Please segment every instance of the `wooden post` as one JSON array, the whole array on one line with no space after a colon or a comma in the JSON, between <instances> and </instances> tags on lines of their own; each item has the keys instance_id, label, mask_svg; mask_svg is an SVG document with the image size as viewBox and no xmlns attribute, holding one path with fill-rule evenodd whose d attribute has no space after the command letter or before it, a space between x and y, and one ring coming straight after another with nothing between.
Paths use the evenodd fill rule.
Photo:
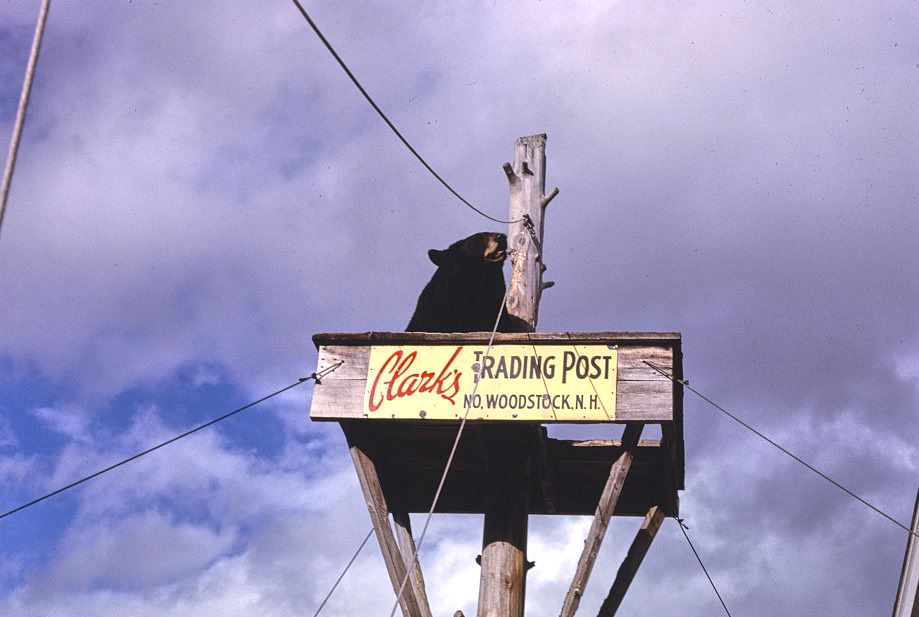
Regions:
<instances>
[{"instance_id":1,"label":"wooden post","mask_svg":"<svg viewBox=\"0 0 919 617\"><path fill-rule=\"evenodd\" d=\"M545 193L545 156L546 134L517 138L515 149L515 164L505 163L504 170L508 178L510 187L510 198L509 221L526 221L526 224L510 223L508 231L508 244L511 251L512 272L507 306L508 314L528 324L527 331L535 331L538 315L538 307L543 289L552 286L551 282L543 283L542 276L546 268L543 262L543 222L545 209L549 203L559 192L556 187L547 197Z\"/></svg>"},{"instance_id":2,"label":"wooden post","mask_svg":"<svg viewBox=\"0 0 919 617\"><path fill-rule=\"evenodd\" d=\"M529 431L533 427L501 426L486 426L481 432L485 455L487 459L487 474L485 492L483 543L477 617L523 617L525 601L526 549L528 524L529 464L527 453Z\"/></svg>"},{"instance_id":3,"label":"wooden post","mask_svg":"<svg viewBox=\"0 0 919 617\"><path fill-rule=\"evenodd\" d=\"M489 460L489 485L486 498L478 610L477 617L523 617L525 602L526 552L528 518L529 464L526 446L534 427L485 427L483 434L486 455ZM544 209L558 192L556 188L549 197L545 196L545 134L518 138L515 145L515 163L503 165L510 187L509 221L520 221L509 225L508 242L511 256L512 272L506 310L522 331L534 331L538 318L538 305L543 287L542 245Z\"/></svg>"},{"instance_id":4,"label":"wooden post","mask_svg":"<svg viewBox=\"0 0 919 617\"><path fill-rule=\"evenodd\" d=\"M618 571L609 593L598 612L598 617L614 617L632 581L665 517L663 511L657 506L653 506L648 512L625 558Z\"/></svg>"}]
</instances>

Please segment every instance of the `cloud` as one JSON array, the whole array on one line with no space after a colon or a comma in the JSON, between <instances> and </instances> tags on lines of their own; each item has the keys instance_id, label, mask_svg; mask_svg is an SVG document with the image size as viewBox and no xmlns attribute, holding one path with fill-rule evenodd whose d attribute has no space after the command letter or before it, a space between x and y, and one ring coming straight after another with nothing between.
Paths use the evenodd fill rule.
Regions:
<instances>
[{"instance_id":1,"label":"cloud","mask_svg":"<svg viewBox=\"0 0 919 617\"><path fill-rule=\"evenodd\" d=\"M517 136L548 132L548 183L562 190L547 212L545 258L554 286L540 306L541 330L678 330L683 333L686 371L693 385L895 516L908 521L916 470L916 255L919 133L911 105L919 96L913 2L788 5L580 3L576 5L493 3L415 7L379 3L314 7L314 17L376 100L430 163L470 201L499 217L506 211L507 187L501 168ZM0 365L4 366L0 474L13 495L55 487L167 437L183 420L171 384L184 373L198 390L260 394L312 372L314 331L402 330L431 268L425 251L493 226L465 209L427 174L369 109L290 5L227 4L206 13L193 6L131 2L53 6L0 248ZM87 486L12 540L42 536L42 546L10 549L5 581L10 614L302 614L316 605L367 528L366 515L339 432L307 421L308 390L298 390L272 407L271 455L231 431L206 432ZM750 614L877 614L888 610L902 552L902 532L686 394L687 489L681 498L692 536L735 610ZM676 527L667 521L623 608L692 616L719 609ZM438 614L474 607L480 523L439 516L422 557ZM538 519L531 522L530 613L547 614L560 605L586 521ZM368 546L328 613L351 614L387 605L392 595L376 549ZM17 84L34 22L33 9L13 2L0 10L0 82ZM615 521L582 610L596 608L638 521ZM0 136L9 134L17 92L0 88ZM137 550L157 558L136 568L127 555ZM9 453L28 440L28 455Z\"/></svg>"},{"instance_id":2,"label":"cloud","mask_svg":"<svg viewBox=\"0 0 919 617\"><path fill-rule=\"evenodd\" d=\"M199 570L226 551L234 542L234 534L228 530L218 533L198 525L176 523L171 517L155 512L145 512L121 518L113 525L80 528L77 534L65 539L59 549L65 556L56 562L46 581L50 588L57 590L103 586L114 590L154 586L181 578Z\"/></svg>"},{"instance_id":3,"label":"cloud","mask_svg":"<svg viewBox=\"0 0 919 617\"><path fill-rule=\"evenodd\" d=\"M0 416L0 448L4 448L15 447L18 443L16 436L8 420L4 417Z\"/></svg>"},{"instance_id":4,"label":"cloud","mask_svg":"<svg viewBox=\"0 0 919 617\"><path fill-rule=\"evenodd\" d=\"M88 441L88 432L91 419L83 408L73 405L56 408L50 407L41 407L33 410L32 414L50 429L63 435L73 441L80 442Z\"/></svg>"},{"instance_id":5,"label":"cloud","mask_svg":"<svg viewBox=\"0 0 919 617\"><path fill-rule=\"evenodd\" d=\"M10 614L31 614L35 609L56 612L85 606L98 610L136 610L140 616L156 610L178 615L185 609L205 612L225 607L229 616L259 609L264 614L291 615L282 607L289 603L301 611L326 589L328 569L343 566L339 555L361 527L369 526L350 463L341 456L328 457L311 444L290 444L280 460L270 462L228 443L214 431L191 437L96 480L68 494L76 503L75 514L63 523L63 533L48 531L46 540L55 546L52 554L19 571L24 583L8 591ZM102 442L98 435L63 449L52 482L59 482L69 469L106 459L166 433L156 409L141 408L126 434L129 439L115 450L90 445ZM365 581L380 577L381 569L374 565L375 574L365 573ZM289 594L293 586L305 592L298 600ZM334 531L344 525L344 533Z\"/></svg>"}]
</instances>

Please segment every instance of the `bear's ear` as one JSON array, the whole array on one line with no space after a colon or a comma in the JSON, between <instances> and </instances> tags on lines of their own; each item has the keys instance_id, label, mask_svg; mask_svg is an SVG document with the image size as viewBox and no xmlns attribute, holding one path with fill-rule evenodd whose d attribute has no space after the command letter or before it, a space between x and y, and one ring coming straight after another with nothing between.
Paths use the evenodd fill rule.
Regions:
<instances>
[{"instance_id":1,"label":"bear's ear","mask_svg":"<svg viewBox=\"0 0 919 617\"><path fill-rule=\"evenodd\" d=\"M430 249L428 252L429 259L438 267L446 265L447 261L447 256L449 251L445 250Z\"/></svg>"}]
</instances>

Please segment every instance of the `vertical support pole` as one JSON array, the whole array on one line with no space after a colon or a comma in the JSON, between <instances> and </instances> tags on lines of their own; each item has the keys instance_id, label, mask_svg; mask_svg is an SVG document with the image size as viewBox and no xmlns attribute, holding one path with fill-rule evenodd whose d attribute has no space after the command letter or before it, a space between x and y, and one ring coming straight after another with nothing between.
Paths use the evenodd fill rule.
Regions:
<instances>
[{"instance_id":1,"label":"vertical support pole","mask_svg":"<svg viewBox=\"0 0 919 617\"><path fill-rule=\"evenodd\" d=\"M485 491L483 542L477 617L523 617L525 601L526 549L528 525L529 463L527 456L527 438L530 427L508 426L485 426L482 431L482 438L487 460L487 476Z\"/></svg>"},{"instance_id":2,"label":"vertical support pole","mask_svg":"<svg viewBox=\"0 0 919 617\"><path fill-rule=\"evenodd\" d=\"M551 282L543 283L542 277L546 268L543 262L543 224L545 209L549 203L559 192L556 187L547 197L545 193L546 134L539 134L531 136L518 138L515 145L515 164L505 163L504 168L510 187L510 198L509 221L526 221L526 223L510 223L508 231L508 244L511 251L512 272L507 307L510 316L526 323L525 331L535 331L538 318L538 307L543 289L553 286Z\"/></svg>"},{"instance_id":3,"label":"vertical support pole","mask_svg":"<svg viewBox=\"0 0 919 617\"><path fill-rule=\"evenodd\" d=\"M484 519L478 617L523 617L525 604L526 548L528 521L529 477L528 438L533 427L495 426L484 428L482 433L489 470ZM542 283L542 246L544 209L558 192L556 188L549 197L544 195L545 181L545 134L518 138L515 144L515 163L503 165L510 185L509 221L525 221L510 224L507 236L513 267L506 309L516 331L535 331L538 316L538 305L543 287L549 287Z\"/></svg>"}]
</instances>

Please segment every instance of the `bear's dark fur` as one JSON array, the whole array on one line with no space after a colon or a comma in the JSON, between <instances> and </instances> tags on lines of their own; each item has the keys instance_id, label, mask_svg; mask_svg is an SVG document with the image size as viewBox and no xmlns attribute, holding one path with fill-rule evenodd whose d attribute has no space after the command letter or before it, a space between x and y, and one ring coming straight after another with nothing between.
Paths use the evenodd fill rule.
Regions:
<instances>
[{"instance_id":1,"label":"bear's dark fur","mask_svg":"<svg viewBox=\"0 0 919 617\"><path fill-rule=\"evenodd\" d=\"M431 249L428 253L430 260L437 266L437 270L420 295L416 309L406 329L410 332L463 332L492 331L505 294L505 285L502 267L507 255L507 240L505 235L500 233L482 232L457 241L444 250ZM521 331L522 321L508 316L505 309L502 313L498 331L505 332Z\"/></svg>"}]
</instances>

